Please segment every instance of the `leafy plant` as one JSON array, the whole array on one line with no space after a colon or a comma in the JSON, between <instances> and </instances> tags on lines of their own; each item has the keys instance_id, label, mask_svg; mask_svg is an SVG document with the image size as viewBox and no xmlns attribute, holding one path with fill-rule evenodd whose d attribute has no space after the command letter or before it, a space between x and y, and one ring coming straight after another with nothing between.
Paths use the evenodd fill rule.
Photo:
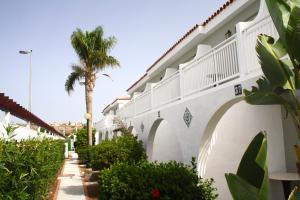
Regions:
<instances>
[{"instance_id":1,"label":"leafy plant","mask_svg":"<svg viewBox=\"0 0 300 200\"><path fill-rule=\"evenodd\" d=\"M28 140L19 142L13 141L4 141L0 140L0 199L6 199L11 200L20 199L24 200L31 199L38 200L47 198L48 191L50 186L53 182L58 171L61 167L64 159L64 141L45 139L41 141L37 140Z\"/></svg>"},{"instance_id":2,"label":"leafy plant","mask_svg":"<svg viewBox=\"0 0 300 200\"><path fill-rule=\"evenodd\" d=\"M114 163L110 168L102 171L99 176L99 198L105 200L125 200L129 199L134 200L146 200L150 199L173 200L213 200L218 197L215 193L216 189L212 187L213 180L205 180L198 177L191 167L174 161L167 163L150 163L145 160L135 164L123 162Z\"/></svg>"},{"instance_id":3,"label":"leafy plant","mask_svg":"<svg viewBox=\"0 0 300 200\"><path fill-rule=\"evenodd\" d=\"M299 0L266 0L267 7L280 37L276 42L270 35L259 34L256 49L264 76L257 81L257 87L252 87L252 91L244 90L245 95L245 99L249 104L258 105L271 105L275 104L282 105L291 116L295 125L298 130L298 136L300 140L300 104L297 97L297 90L300 89L300 76L299 72L300 66L300 4ZM260 188L258 183L261 179L262 175L255 173L255 169L249 169L248 174L252 176L255 182L246 184L239 180L240 175L238 170L238 176L226 176L231 193L235 199L247 199L244 197L240 196L247 188L248 199L254 198L267 199L266 185L262 184ZM299 148L295 145L295 151L298 158L297 165L299 169ZM239 184L234 185L234 181ZM257 195L257 191L259 191L259 195Z\"/></svg>"},{"instance_id":4,"label":"leafy plant","mask_svg":"<svg viewBox=\"0 0 300 200\"><path fill-rule=\"evenodd\" d=\"M70 94L71 91L74 90L74 85L76 81L83 84L85 87L86 113L88 114L87 123L87 129L89 141L88 144L92 146L92 106L93 100L92 96L96 82L96 76L98 72L108 67L112 67L119 66L119 62L113 56L109 55L110 51L116 43L116 38L112 37L104 38L104 32L102 27L98 26L94 31L88 32L89 31L84 32L80 29L76 29L71 36L71 42L74 49L80 60L80 64L76 64L72 65L72 73L68 77L65 83L65 90ZM110 76L106 74L102 74L102 75L110 78Z\"/></svg>"},{"instance_id":5,"label":"leafy plant","mask_svg":"<svg viewBox=\"0 0 300 200\"><path fill-rule=\"evenodd\" d=\"M14 134L14 131L19 127L9 124L5 125L7 126L3 125L3 126L7 135L7 139L9 140L16 136L16 134Z\"/></svg>"},{"instance_id":6,"label":"leafy plant","mask_svg":"<svg viewBox=\"0 0 300 200\"><path fill-rule=\"evenodd\" d=\"M266 162L267 158L267 141L265 133L261 132L257 134L248 147L242 158L240 163L236 174L229 173L225 175L230 191L232 195L234 200L268 200L268 192L269 188L267 164Z\"/></svg>"},{"instance_id":7,"label":"leafy plant","mask_svg":"<svg viewBox=\"0 0 300 200\"><path fill-rule=\"evenodd\" d=\"M88 135L86 127L82 127L84 128L79 129L76 134L76 141L74 144L75 149L78 154L79 158L82 162L89 162L90 160L90 156L89 151L90 153L88 142ZM96 130L94 128L93 133L93 145L95 142L95 134Z\"/></svg>"},{"instance_id":8,"label":"leafy plant","mask_svg":"<svg viewBox=\"0 0 300 200\"><path fill-rule=\"evenodd\" d=\"M299 73L300 65L300 19L300 4L298 0L292 0L288 1L284 0L266 0L269 11L280 37L276 42L270 35L259 34L256 49L264 76L257 81L258 87L252 87L252 91L244 90L245 96L245 100L249 103L255 105L267 105L278 104L283 106L292 117L295 124L298 129L298 136L300 139L300 104L297 98L296 90L300 88L300 77Z\"/></svg>"},{"instance_id":9,"label":"leafy plant","mask_svg":"<svg viewBox=\"0 0 300 200\"><path fill-rule=\"evenodd\" d=\"M147 158L146 153L141 141L138 141L137 138L130 134L125 134L121 136L114 138L111 140L107 140L103 141L99 144L90 148L91 154L91 163L93 168L100 170L110 167L113 163L120 162L124 162L135 163L139 161Z\"/></svg>"}]
</instances>

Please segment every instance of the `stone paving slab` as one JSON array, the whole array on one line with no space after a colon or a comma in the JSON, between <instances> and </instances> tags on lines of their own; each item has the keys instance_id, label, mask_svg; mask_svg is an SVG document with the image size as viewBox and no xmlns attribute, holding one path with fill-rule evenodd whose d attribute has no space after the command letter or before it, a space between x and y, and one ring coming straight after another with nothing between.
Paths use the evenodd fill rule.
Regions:
<instances>
[{"instance_id":1,"label":"stone paving slab","mask_svg":"<svg viewBox=\"0 0 300 200\"><path fill-rule=\"evenodd\" d=\"M72 153L72 158L71 160L67 160L65 164L63 173L62 174L59 178L60 180L60 184L57 197L57 200L86 200L82 181L81 179L79 166L76 153Z\"/></svg>"}]
</instances>

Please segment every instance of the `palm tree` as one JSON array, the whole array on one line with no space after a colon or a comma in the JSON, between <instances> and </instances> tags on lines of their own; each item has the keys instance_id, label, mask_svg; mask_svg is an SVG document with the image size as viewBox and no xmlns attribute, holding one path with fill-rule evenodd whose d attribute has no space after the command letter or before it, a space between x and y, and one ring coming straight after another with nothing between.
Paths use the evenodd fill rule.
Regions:
<instances>
[{"instance_id":1,"label":"palm tree","mask_svg":"<svg viewBox=\"0 0 300 200\"><path fill-rule=\"evenodd\" d=\"M86 31L85 34L81 29L77 29L71 36L71 42L74 49L79 58L80 64L72 64L72 73L68 77L65 83L65 89L70 96L70 92L74 90L74 86L76 81L85 86L86 114L87 112L87 123L88 141L89 145L92 145L92 106L93 98L92 96L96 81L96 74L104 69L108 67L114 67L119 66L119 61L114 57L109 55L111 49L115 46L116 42L116 38L112 37L104 38L103 33L103 29L100 25L96 29L90 32ZM104 75L110 77L106 74L102 74ZM82 80L84 82L79 82Z\"/></svg>"}]
</instances>

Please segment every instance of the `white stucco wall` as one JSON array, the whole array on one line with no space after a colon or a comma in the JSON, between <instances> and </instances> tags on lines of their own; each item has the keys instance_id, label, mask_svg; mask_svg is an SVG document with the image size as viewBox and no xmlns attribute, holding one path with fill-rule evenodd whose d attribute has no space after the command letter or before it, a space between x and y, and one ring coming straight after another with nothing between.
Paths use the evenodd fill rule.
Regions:
<instances>
[{"instance_id":1,"label":"white stucco wall","mask_svg":"<svg viewBox=\"0 0 300 200\"><path fill-rule=\"evenodd\" d=\"M224 200L231 199L224 174L229 172L236 173L240 161L247 147L256 134L262 130L267 131L268 147L268 162L269 172L286 171L284 149L284 145L281 116L281 108L278 106L255 106L249 105L242 101L232 106L223 116L217 124L213 135L209 153L205 164L206 166L206 171L203 176L209 178L211 177L215 179L215 186L218 188L219 198Z\"/></svg>"}]
</instances>

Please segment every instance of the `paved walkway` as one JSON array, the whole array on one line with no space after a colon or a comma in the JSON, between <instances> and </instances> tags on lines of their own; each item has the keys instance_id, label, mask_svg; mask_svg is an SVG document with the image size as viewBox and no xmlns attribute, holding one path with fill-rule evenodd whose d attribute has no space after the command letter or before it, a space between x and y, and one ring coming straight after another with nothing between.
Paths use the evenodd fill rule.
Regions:
<instances>
[{"instance_id":1,"label":"paved walkway","mask_svg":"<svg viewBox=\"0 0 300 200\"><path fill-rule=\"evenodd\" d=\"M57 200L86 200L82 181L80 175L79 165L77 159L78 157L76 153L72 153L72 159L66 161L62 175L58 178L61 179L61 180L57 197Z\"/></svg>"}]
</instances>

